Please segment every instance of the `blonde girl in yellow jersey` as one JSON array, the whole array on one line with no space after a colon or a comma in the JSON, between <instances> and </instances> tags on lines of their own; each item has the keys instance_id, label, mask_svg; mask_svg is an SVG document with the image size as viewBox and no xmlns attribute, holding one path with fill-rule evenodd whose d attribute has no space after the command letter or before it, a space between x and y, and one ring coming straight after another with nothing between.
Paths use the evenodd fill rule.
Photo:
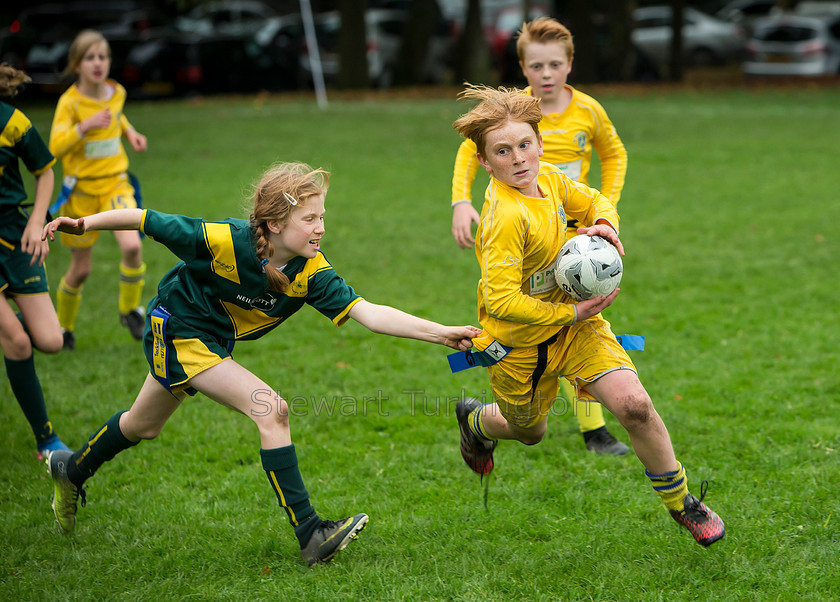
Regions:
<instances>
[{"instance_id":1,"label":"blonde girl in yellow jersey","mask_svg":"<svg viewBox=\"0 0 840 602\"><path fill-rule=\"evenodd\" d=\"M120 138L125 137L135 152L144 152L147 147L146 137L134 130L123 112L127 92L120 84L108 77L111 64L110 46L102 34L93 30L84 30L78 34L69 49L67 71L76 74L78 80L59 98L51 130L49 144L50 151L62 162L65 190L70 192L61 213L74 219L117 208L133 208L137 206L133 188L128 179L128 159ZM118 307L120 321L137 341L142 339L145 320L141 298L146 268L143 262L140 235L135 231L113 232L121 251L119 298ZM75 346L75 324L81 302L83 286L91 271L92 248L98 237L97 231L78 237L62 235L62 243L71 249L71 264L60 282L57 294L57 312L64 335L64 348L72 350Z\"/></svg>"},{"instance_id":2,"label":"blonde girl in yellow jersey","mask_svg":"<svg viewBox=\"0 0 840 602\"><path fill-rule=\"evenodd\" d=\"M539 99L542 116L539 127L543 145L543 161L551 163L572 180L587 184L593 147L598 154L601 165L601 193L616 206L622 190L627 166L627 153L603 107L594 99L565 83L571 70L574 53L573 37L567 28L552 18L544 17L524 24L517 39L517 50L522 70L529 84L524 93ZM461 144L456 157L452 187L452 234L461 249L473 248L472 225L479 223L479 215L472 204L471 189L479 166L475 144L467 139ZM563 393L570 402L588 450L601 454L621 455L630 452L629 447L615 438L608 430L601 405L584 402L576 398L573 388L563 381ZM577 221L570 219L568 225L570 236L577 235Z\"/></svg>"}]
</instances>

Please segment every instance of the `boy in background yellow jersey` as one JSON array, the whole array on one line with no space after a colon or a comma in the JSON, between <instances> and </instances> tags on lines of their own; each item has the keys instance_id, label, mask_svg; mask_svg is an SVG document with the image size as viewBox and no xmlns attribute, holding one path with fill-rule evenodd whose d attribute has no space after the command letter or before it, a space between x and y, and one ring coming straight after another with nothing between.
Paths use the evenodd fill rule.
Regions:
<instances>
[{"instance_id":1,"label":"boy in background yellow jersey","mask_svg":"<svg viewBox=\"0 0 840 602\"><path fill-rule=\"evenodd\" d=\"M674 519L690 531L697 542L706 547L725 536L723 520L702 503L705 483L699 500L688 492L686 472L675 457L667 429L637 375L634 364L599 313L614 301L620 291L574 304L558 285L533 290L534 276L551 269L566 238L568 218L577 219L582 226L577 233L605 237L624 255L617 231L618 217L613 203L597 191L567 177L556 166L539 161L544 151L538 125L542 118L539 100L520 91L481 87L467 89L461 97L480 101L478 105L453 123L460 134L476 143L478 163L491 175L476 235L475 249L481 270L478 292L479 321L484 331L473 340L475 362L488 367L494 402L482 404L471 397L460 400L456 406L462 457L473 471L483 476L493 470L493 453L498 439L516 440L531 446L540 442L546 433L548 415L555 401L561 377L574 385L578 397L604 404L627 430L635 452L653 486Z\"/></svg>"},{"instance_id":2,"label":"boy in background yellow jersey","mask_svg":"<svg viewBox=\"0 0 840 602\"><path fill-rule=\"evenodd\" d=\"M594 99L568 85L566 81L571 70L574 53L573 37L567 28L552 18L544 17L524 24L517 39L517 50L522 70L529 84L524 93L539 99L542 116L539 126L543 142L543 160L553 164L572 180L587 184L593 148L597 151L601 164L601 193L616 206L622 190L627 166L627 153L603 107ZM471 202L471 188L479 167L475 144L467 139L460 145L455 162L452 189L452 233L460 248L472 248L474 241L471 232L472 223L478 223L479 215ZM563 382L563 390L578 421L587 449L600 454L622 455L630 451L629 447L619 441L608 431L601 406L576 399L572 388ZM577 222L572 218L567 225L572 236L576 234Z\"/></svg>"},{"instance_id":3,"label":"boy in background yellow jersey","mask_svg":"<svg viewBox=\"0 0 840 602\"><path fill-rule=\"evenodd\" d=\"M117 82L108 78L111 61L109 45L100 32L86 29L78 34L68 52L68 70L77 74L78 80L59 98L52 126L49 144L51 152L63 162L64 187L71 190L62 211L65 216L77 218L112 209L137 207L134 190L127 176L128 159L120 139L124 135L136 152L146 151L147 139L133 128L123 112L126 95L125 89ZM143 262L140 235L135 231L113 232L121 251L119 299L118 305L120 321L137 341L142 339L145 320L141 298L146 268ZM60 282L57 297L57 314L64 333L64 348L72 350L75 346L75 324L82 296L83 285L91 271L92 248L98 237L98 232L91 232L78 238L62 234L62 244L71 248L71 264Z\"/></svg>"}]
</instances>

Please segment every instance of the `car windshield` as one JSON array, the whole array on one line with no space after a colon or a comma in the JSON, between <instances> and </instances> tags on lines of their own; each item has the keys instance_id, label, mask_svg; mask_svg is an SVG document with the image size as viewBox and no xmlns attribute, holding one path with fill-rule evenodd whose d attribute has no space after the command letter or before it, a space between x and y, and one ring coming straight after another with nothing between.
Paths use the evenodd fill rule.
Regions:
<instances>
[{"instance_id":1,"label":"car windshield","mask_svg":"<svg viewBox=\"0 0 840 602\"><path fill-rule=\"evenodd\" d=\"M786 25L767 29L756 33L756 39L768 42L801 42L810 40L817 37L817 32L814 28L800 26Z\"/></svg>"}]
</instances>

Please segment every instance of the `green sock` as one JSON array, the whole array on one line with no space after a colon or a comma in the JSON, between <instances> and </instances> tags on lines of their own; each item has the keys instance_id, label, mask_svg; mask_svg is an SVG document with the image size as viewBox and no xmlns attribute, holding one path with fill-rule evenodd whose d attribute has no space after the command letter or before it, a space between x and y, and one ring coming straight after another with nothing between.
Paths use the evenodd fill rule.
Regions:
<instances>
[{"instance_id":1,"label":"green sock","mask_svg":"<svg viewBox=\"0 0 840 602\"><path fill-rule=\"evenodd\" d=\"M86 445L81 449L75 452L68 463L67 474L72 483L79 487L96 472L103 463L110 460L120 452L139 443L128 440L122 433L119 427L119 418L126 410L114 414L98 431L91 435Z\"/></svg>"},{"instance_id":2,"label":"green sock","mask_svg":"<svg viewBox=\"0 0 840 602\"><path fill-rule=\"evenodd\" d=\"M35 370L34 361L35 356L31 355L23 360L14 360L4 357L7 374L12 390L32 430L38 444L42 443L54 435L51 423L49 421L42 389Z\"/></svg>"},{"instance_id":3,"label":"green sock","mask_svg":"<svg viewBox=\"0 0 840 602\"><path fill-rule=\"evenodd\" d=\"M260 453L263 467L280 505L286 511L289 520L302 547L306 545L312 534L320 523L320 519L312 506L299 469L294 444L272 449L261 449Z\"/></svg>"}]
</instances>

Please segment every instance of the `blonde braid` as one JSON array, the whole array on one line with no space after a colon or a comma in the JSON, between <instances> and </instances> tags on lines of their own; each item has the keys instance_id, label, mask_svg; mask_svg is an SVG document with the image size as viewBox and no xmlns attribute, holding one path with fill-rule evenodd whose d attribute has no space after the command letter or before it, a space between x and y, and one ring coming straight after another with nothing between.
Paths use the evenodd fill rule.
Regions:
<instances>
[{"instance_id":1,"label":"blonde braid","mask_svg":"<svg viewBox=\"0 0 840 602\"><path fill-rule=\"evenodd\" d=\"M256 238L256 253L258 258L265 261L263 268L269 283L269 287L275 292L284 293L290 285L289 279L283 272L267 263L274 253L273 246L268 237L268 228L267 223L263 221L255 228Z\"/></svg>"}]
</instances>

